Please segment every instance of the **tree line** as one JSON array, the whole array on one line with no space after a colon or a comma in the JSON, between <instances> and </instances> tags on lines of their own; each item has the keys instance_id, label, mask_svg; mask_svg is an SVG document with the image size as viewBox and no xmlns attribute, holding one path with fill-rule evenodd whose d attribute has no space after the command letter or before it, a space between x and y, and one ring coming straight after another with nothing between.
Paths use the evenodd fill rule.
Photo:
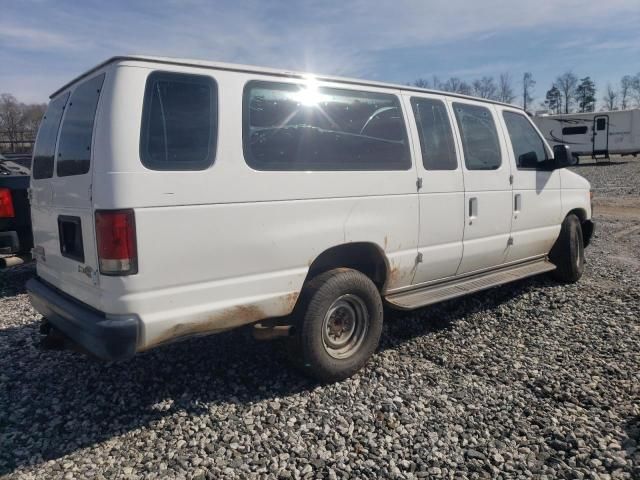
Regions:
<instances>
[{"instance_id":1,"label":"tree line","mask_svg":"<svg viewBox=\"0 0 640 480\"><path fill-rule=\"evenodd\" d=\"M0 152L20 153L25 152L30 152L40 123L46 109L46 104L41 103L29 104L19 102L12 94L2 93L0 96Z\"/></svg>"},{"instance_id":2,"label":"tree line","mask_svg":"<svg viewBox=\"0 0 640 480\"><path fill-rule=\"evenodd\" d=\"M508 73L501 73L497 79L492 76L486 76L470 81L466 81L454 76L444 81L435 76L430 79L420 78L416 80L411 84L420 88L426 88L474 96L508 103L512 103L520 96L524 110L532 110L536 99L534 95L536 82L531 72L525 72L519 81L517 88L512 76ZM589 76L580 78L571 71L567 71L556 78L537 106L552 113L594 112L596 108L597 102L597 91L595 83ZM624 75L621 79L617 89L608 83L601 102L601 110L610 110L627 109L640 106L640 73L633 75Z\"/></svg>"}]
</instances>

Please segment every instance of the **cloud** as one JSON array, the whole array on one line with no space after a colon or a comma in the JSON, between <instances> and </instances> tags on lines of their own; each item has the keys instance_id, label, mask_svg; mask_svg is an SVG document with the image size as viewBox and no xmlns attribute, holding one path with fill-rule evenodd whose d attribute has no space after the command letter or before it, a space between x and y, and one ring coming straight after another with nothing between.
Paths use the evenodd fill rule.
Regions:
<instances>
[{"instance_id":1,"label":"cloud","mask_svg":"<svg viewBox=\"0 0 640 480\"><path fill-rule=\"evenodd\" d=\"M108 8L103 2L73 3L74 8L39 7L48 14L40 18L37 27L21 27L16 15L16 26L0 28L0 34L18 41L24 39L29 48L77 48L81 45L88 55L110 55L116 53L138 53L196 57L300 69L319 68L323 73L346 74L367 73L370 57L379 52L402 48L417 47L431 48L447 42L479 41L503 32L526 29L547 29L562 26L596 26L606 24L606 18L627 12L639 18L637 1L564 0L561 15L555 0L522 1L504 0L485 0L481 2L450 0L444 2L417 0L397 0L393 2L374 2L367 0L324 2L239 1L222 3L205 0L158 0ZM56 32L69 32L63 36Z\"/></svg>"},{"instance_id":2,"label":"cloud","mask_svg":"<svg viewBox=\"0 0 640 480\"><path fill-rule=\"evenodd\" d=\"M5 45L17 49L45 50L56 49L75 49L76 46L69 37L57 33L49 32L44 30L4 24L0 24L0 41Z\"/></svg>"},{"instance_id":3,"label":"cloud","mask_svg":"<svg viewBox=\"0 0 640 480\"><path fill-rule=\"evenodd\" d=\"M470 77L474 77L486 75L495 76L524 66L522 62L496 62L494 63L488 63L473 67L463 68L451 70L436 74L439 75L461 77L465 78Z\"/></svg>"},{"instance_id":4,"label":"cloud","mask_svg":"<svg viewBox=\"0 0 640 480\"><path fill-rule=\"evenodd\" d=\"M209 0L112 0L108 2L89 0L81 2L40 0L35 3L26 1L4 4L0 31L0 58L7 58L7 51L15 51L16 60L24 50L49 53L41 68L54 69L70 78L109 56L130 53L207 59L348 76L399 78L400 74L391 68L407 70L410 59L395 63L396 53L408 49L426 53L436 52L454 44L459 52L485 41L497 42L506 35L515 35L524 53L531 52L535 43L551 32L575 31L608 32L611 27L637 29L640 19L638 0L564 0L559 8L557 0L485 0L478 2L463 0L432 1L422 0L397 0L390 2L363 0L346 0L293 2L281 0L233 0L213 2ZM513 68L520 60L481 60L462 66L452 57L443 74L465 76L479 74L493 74ZM415 65L416 73L425 70Z\"/></svg>"}]
</instances>

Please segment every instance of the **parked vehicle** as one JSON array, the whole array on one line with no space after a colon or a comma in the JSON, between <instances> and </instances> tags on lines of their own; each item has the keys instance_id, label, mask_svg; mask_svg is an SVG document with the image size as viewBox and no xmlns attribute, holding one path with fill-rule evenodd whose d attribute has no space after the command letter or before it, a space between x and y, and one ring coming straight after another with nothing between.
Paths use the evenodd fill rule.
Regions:
<instances>
[{"instance_id":1,"label":"parked vehicle","mask_svg":"<svg viewBox=\"0 0 640 480\"><path fill-rule=\"evenodd\" d=\"M535 116L534 121L549 143L553 146L563 144L569 145L575 156L586 155L596 158L601 157L608 158L612 154L629 155L637 155L640 151L640 109L629 110Z\"/></svg>"},{"instance_id":2,"label":"parked vehicle","mask_svg":"<svg viewBox=\"0 0 640 480\"><path fill-rule=\"evenodd\" d=\"M30 173L29 169L0 155L0 256L0 268L22 263L26 260L33 245L31 226L30 210L28 198L28 192L30 180Z\"/></svg>"},{"instance_id":3,"label":"parked vehicle","mask_svg":"<svg viewBox=\"0 0 640 480\"><path fill-rule=\"evenodd\" d=\"M33 304L51 326L102 359L119 360L172 341L253 324L258 338L286 335L292 358L308 373L327 382L347 377L362 367L378 345L383 319L383 302L398 309L412 309L548 271L566 283L579 280L584 268L584 251L593 230L589 182L564 168L572 158L564 145L551 150L525 113L512 106L458 95L366 81L314 76L264 68L162 58L114 57L54 92L37 140L31 187L37 276L27 284Z\"/></svg>"}]
</instances>

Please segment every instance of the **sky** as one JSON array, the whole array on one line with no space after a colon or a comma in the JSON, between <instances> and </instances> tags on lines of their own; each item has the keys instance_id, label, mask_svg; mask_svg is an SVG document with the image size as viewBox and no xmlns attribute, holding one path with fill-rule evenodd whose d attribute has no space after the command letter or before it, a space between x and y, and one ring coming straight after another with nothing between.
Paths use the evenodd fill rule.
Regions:
<instances>
[{"instance_id":1,"label":"sky","mask_svg":"<svg viewBox=\"0 0 640 480\"><path fill-rule=\"evenodd\" d=\"M113 55L142 54L191 58L256 65L398 83L436 76L443 80L454 75L466 80L509 72L519 94L523 72L532 71L535 80L534 101L537 106L557 75L571 69L580 78L588 75L595 80L600 100L608 82L616 88L622 75L640 73L640 0L442 0L367 0L284 1L270 0L143 0L75 1L57 0L0 0L0 93L12 93L22 102L46 102L50 93L74 77Z\"/></svg>"}]
</instances>

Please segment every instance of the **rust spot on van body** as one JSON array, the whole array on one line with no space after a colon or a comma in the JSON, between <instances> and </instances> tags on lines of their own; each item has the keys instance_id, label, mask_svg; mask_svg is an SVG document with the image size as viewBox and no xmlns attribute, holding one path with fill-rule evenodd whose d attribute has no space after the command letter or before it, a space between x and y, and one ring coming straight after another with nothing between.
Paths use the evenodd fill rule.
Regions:
<instances>
[{"instance_id":1,"label":"rust spot on van body","mask_svg":"<svg viewBox=\"0 0 640 480\"><path fill-rule=\"evenodd\" d=\"M239 305L205 317L202 321L197 321L186 323L180 323L173 326L140 350L143 351L160 345L175 342L189 337L220 333L259 321L269 317L262 309L256 306L248 305ZM290 313L295 307L300 291L293 291L279 298L282 303L283 312Z\"/></svg>"},{"instance_id":2,"label":"rust spot on van body","mask_svg":"<svg viewBox=\"0 0 640 480\"><path fill-rule=\"evenodd\" d=\"M389 273L388 277L387 286L392 286L396 284L400 280L402 273L399 267L395 263L391 262L389 269Z\"/></svg>"},{"instance_id":3,"label":"rust spot on van body","mask_svg":"<svg viewBox=\"0 0 640 480\"><path fill-rule=\"evenodd\" d=\"M300 293L299 291L293 291L285 296L283 302L286 310L290 312L293 310L296 304L299 297Z\"/></svg>"},{"instance_id":4,"label":"rust spot on van body","mask_svg":"<svg viewBox=\"0 0 640 480\"><path fill-rule=\"evenodd\" d=\"M242 305L229 308L206 317L201 321L197 321L186 323L180 323L173 326L156 338L149 344L145 346L142 350L146 350L159 345L169 343L183 339L187 337L197 336L222 332L264 319L266 316L262 310L254 306Z\"/></svg>"}]
</instances>

